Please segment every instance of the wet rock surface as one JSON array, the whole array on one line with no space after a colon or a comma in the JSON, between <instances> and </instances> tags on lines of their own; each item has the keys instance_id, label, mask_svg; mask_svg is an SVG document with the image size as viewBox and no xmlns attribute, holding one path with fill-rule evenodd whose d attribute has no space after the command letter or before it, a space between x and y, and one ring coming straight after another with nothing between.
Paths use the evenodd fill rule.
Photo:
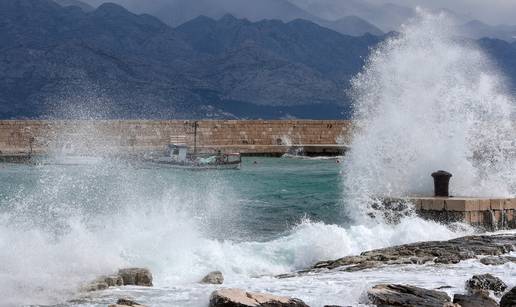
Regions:
<instances>
[{"instance_id":1,"label":"wet rock surface","mask_svg":"<svg viewBox=\"0 0 516 307\"><path fill-rule=\"evenodd\" d=\"M229 289L222 289L214 291L211 295L209 307L309 307L304 302L298 299L272 295L272 294L248 292L240 289Z\"/></svg>"},{"instance_id":2,"label":"wet rock surface","mask_svg":"<svg viewBox=\"0 0 516 307\"><path fill-rule=\"evenodd\" d=\"M124 269L120 269L117 274L123 279L123 285L128 285L145 286L149 287L154 286L152 282L153 278L151 273L149 269L143 268L128 268Z\"/></svg>"},{"instance_id":3,"label":"wet rock surface","mask_svg":"<svg viewBox=\"0 0 516 307\"><path fill-rule=\"evenodd\" d=\"M318 271L322 269L337 269L347 271L357 271L387 265L418 264L422 264L430 262L449 264L457 263L463 260L471 259L477 256L500 256L510 252L516 250L516 234L499 234L501 235L470 236L454 239L447 241L438 241L422 242L391 247L369 251L363 253L357 256L349 256L334 260L320 262L316 264L311 268L299 273Z\"/></svg>"},{"instance_id":4,"label":"wet rock surface","mask_svg":"<svg viewBox=\"0 0 516 307\"><path fill-rule=\"evenodd\" d=\"M201 283L208 284L222 284L224 280L223 274L219 271L213 271L215 272L211 272L207 275L201 280Z\"/></svg>"},{"instance_id":5,"label":"wet rock surface","mask_svg":"<svg viewBox=\"0 0 516 307\"><path fill-rule=\"evenodd\" d=\"M134 301L127 299L121 298L120 300L119 298L116 304L109 305L108 307L124 307L128 306L139 307L147 307L144 305L139 304Z\"/></svg>"},{"instance_id":6,"label":"wet rock surface","mask_svg":"<svg viewBox=\"0 0 516 307\"><path fill-rule=\"evenodd\" d=\"M464 295L460 294L455 294L454 296L453 303L460 305L462 307L497 307L499 306L496 301L489 297L488 293L478 292L474 294L468 294Z\"/></svg>"},{"instance_id":7,"label":"wet rock surface","mask_svg":"<svg viewBox=\"0 0 516 307\"><path fill-rule=\"evenodd\" d=\"M503 265L503 264L511 262L516 263L516 257L506 256L494 256L490 257L485 257L481 259L480 260L481 263L485 265Z\"/></svg>"},{"instance_id":8,"label":"wet rock surface","mask_svg":"<svg viewBox=\"0 0 516 307\"><path fill-rule=\"evenodd\" d=\"M123 269L120 269L116 275L103 276L99 277L93 281L86 285L80 289L87 292L104 290L110 287L122 286L129 285L144 286L149 287L153 286L152 281L153 279L152 274L149 269L143 268L127 268Z\"/></svg>"},{"instance_id":9,"label":"wet rock surface","mask_svg":"<svg viewBox=\"0 0 516 307\"><path fill-rule=\"evenodd\" d=\"M481 275L475 275L470 279L466 281L466 288L470 293L474 293L483 290L490 290L496 293L502 293L507 289L507 285L500 279L490 274L483 274Z\"/></svg>"},{"instance_id":10,"label":"wet rock surface","mask_svg":"<svg viewBox=\"0 0 516 307\"><path fill-rule=\"evenodd\" d=\"M516 305L516 287L513 287L512 289L503 295L500 301L500 307L515 307Z\"/></svg>"},{"instance_id":11,"label":"wet rock surface","mask_svg":"<svg viewBox=\"0 0 516 307\"><path fill-rule=\"evenodd\" d=\"M367 292L367 296L371 304L384 307L393 306L414 306L437 307L450 306L451 299L445 292L426 289L408 285L388 284L381 284L373 287Z\"/></svg>"}]
</instances>

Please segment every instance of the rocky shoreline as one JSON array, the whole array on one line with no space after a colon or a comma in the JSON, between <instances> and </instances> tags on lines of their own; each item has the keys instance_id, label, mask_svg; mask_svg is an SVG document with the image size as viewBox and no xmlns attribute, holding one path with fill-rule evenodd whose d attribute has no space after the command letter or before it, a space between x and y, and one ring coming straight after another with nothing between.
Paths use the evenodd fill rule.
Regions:
<instances>
[{"instance_id":1,"label":"rocky shoreline","mask_svg":"<svg viewBox=\"0 0 516 307\"><path fill-rule=\"evenodd\" d=\"M516 234L500 234L498 235L488 235L470 236L458 238L446 241L435 241L414 243L374 250L364 252L357 256L349 256L334 260L318 262L311 269L300 271L299 273L317 272L336 269L346 271L356 271L390 265L417 264L425 264L431 262L438 264L455 264L461 261L476 258L480 256L491 256L483 261L487 264L502 264L511 261L516 261L515 257L503 257L503 255L516 250Z\"/></svg>"},{"instance_id":2,"label":"rocky shoreline","mask_svg":"<svg viewBox=\"0 0 516 307\"><path fill-rule=\"evenodd\" d=\"M307 274L323 274L334 270L350 272L378 268L383 266L412 264L417 265L432 263L436 265L455 264L463 260L478 258L482 264L487 266L504 265L509 262L516 262L516 258L506 254L516 251L516 234L497 234L470 236L444 241L421 242L368 251L355 256L349 256L334 260L318 262L313 267L296 273L277 276L279 278L287 278ZM437 289L427 289L405 284L378 284L371 287L364 295L364 304L383 307L394 306L465 307L516 307L516 287L509 289L505 282L490 274L473 275L465 284L464 293L455 293L452 298L446 293ZM285 297L264 293L249 292L243 289L219 288L211 293L208 307L309 307L306 303L297 298ZM149 270L140 268L120 269L118 274L100 277L82 289L86 292L106 289L107 287L129 285L152 286L152 275ZM221 285L225 282L222 272L216 271L208 274L199 282L205 284ZM137 306L145 306L128 299L120 299L108 307ZM324 307L344 307L335 305L328 305Z\"/></svg>"}]
</instances>

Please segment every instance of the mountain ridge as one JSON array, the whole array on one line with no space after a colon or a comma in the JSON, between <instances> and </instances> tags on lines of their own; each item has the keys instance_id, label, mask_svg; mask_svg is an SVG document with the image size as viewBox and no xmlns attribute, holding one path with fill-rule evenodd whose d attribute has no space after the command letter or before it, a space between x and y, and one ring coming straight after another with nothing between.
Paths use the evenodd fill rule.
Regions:
<instances>
[{"instance_id":1,"label":"mountain ridge","mask_svg":"<svg viewBox=\"0 0 516 307\"><path fill-rule=\"evenodd\" d=\"M226 15L217 20L201 16L175 28L150 15L133 13L115 4L105 4L90 12L86 12L75 6L63 7L49 0L5 0L0 3L0 69L0 118L250 118L350 118L351 101L346 91L350 85L350 79L360 71L371 49L384 40L386 36L365 35L357 37L344 35L306 20L296 19L289 22L266 20L255 22ZM497 64L509 77L511 88L516 88L516 44L492 39L483 39L478 42L495 60Z\"/></svg>"}]
</instances>

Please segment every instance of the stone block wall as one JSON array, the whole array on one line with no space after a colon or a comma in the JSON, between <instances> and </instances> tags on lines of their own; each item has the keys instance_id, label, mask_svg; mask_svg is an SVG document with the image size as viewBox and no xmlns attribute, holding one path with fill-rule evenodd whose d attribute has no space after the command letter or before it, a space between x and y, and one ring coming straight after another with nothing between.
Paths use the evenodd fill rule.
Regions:
<instances>
[{"instance_id":1,"label":"stone block wall","mask_svg":"<svg viewBox=\"0 0 516 307\"><path fill-rule=\"evenodd\" d=\"M114 154L161 150L169 143L184 143L192 148L197 147L199 152L208 152L219 150L226 152L233 151L247 153L274 153L285 152L290 146L332 146L349 142L351 127L350 121L296 120L253 121L227 120L186 121L178 120L162 121L140 120L68 121L14 120L16 121L0 121L0 152L5 155L33 153L44 153L65 148L70 151L86 154L92 153L101 154Z\"/></svg>"},{"instance_id":2,"label":"stone block wall","mask_svg":"<svg viewBox=\"0 0 516 307\"><path fill-rule=\"evenodd\" d=\"M424 218L443 222L461 222L489 230L516 229L516 199L512 198L484 198L452 197L448 198L440 197L414 197L405 199L413 204L417 213Z\"/></svg>"}]
</instances>

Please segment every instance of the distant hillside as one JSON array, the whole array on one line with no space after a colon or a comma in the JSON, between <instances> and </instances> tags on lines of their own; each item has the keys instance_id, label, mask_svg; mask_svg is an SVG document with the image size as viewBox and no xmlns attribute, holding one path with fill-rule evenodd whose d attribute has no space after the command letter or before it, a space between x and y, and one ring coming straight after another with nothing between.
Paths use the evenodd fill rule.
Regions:
<instances>
[{"instance_id":1,"label":"distant hillside","mask_svg":"<svg viewBox=\"0 0 516 307\"><path fill-rule=\"evenodd\" d=\"M85 12L90 12L94 10L94 8L88 4L77 0L54 0L56 3L63 7L74 6L76 6L80 8Z\"/></svg>"},{"instance_id":2,"label":"distant hillside","mask_svg":"<svg viewBox=\"0 0 516 307\"><path fill-rule=\"evenodd\" d=\"M371 48L383 40L383 36L364 35L359 37L347 36L302 19L296 19L286 23L278 20L264 20L255 22L226 15L217 20L201 16L174 29L151 15L136 15L115 4L104 4L89 13L74 5L63 7L50 0L1 0L0 8L0 118L75 117L144 118L348 118L350 114L350 101L346 94L350 79L359 72ZM516 88L516 45L494 39L481 39L480 43L510 78L512 88Z\"/></svg>"},{"instance_id":3,"label":"distant hillside","mask_svg":"<svg viewBox=\"0 0 516 307\"><path fill-rule=\"evenodd\" d=\"M375 4L367 1L359 0L288 0L292 3L310 13L326 20L337 20L349 16L357 16L378 27L383 31L387 32L395 30L399 30L400 25L405 22L410 18L415 16L415 11L411 8L388 3L384 4Z\"/></svg>"},{"instance_id":4,"label":"distant hillside","mask_svg":"<svg viewBox=\"0 0 516 307\"><path fill-rule=\"evenodd\" d=\"M151 1L135 0L109 0L122 6L135 13L146 13L155 16L164 22L172 26L176 26L202 15L217 19L227 14L230 14L239 18L245 18L251 21L258 21L264 19L277 19L285 21L289 21L300 18L312 20L317 18L286 0L215 0L155 0ZM104 0L85 0L97 6L108 1Z\"/></svg>"},{"instance_id":5,"label":"distant hillside","mask_svg":"<svg viewBox=\"0 0 516 307\"><path fill-rule=\"evenodd\" d=\"M510 42L516 42L516 26L503 25L499 25L495 26L488 25L477 20L474 20L459 26L458 31L461 35L477 39L488 37L489 38L494 38L504 40Z\"/></svg>"},{"instance_id":6,"label":"distant hillside","mask_svg":"<svg viewBox=\"0 0 516 307\"><path fill-rule=\"evenodd\" d=\"M356 16L346 16L335 21L330 21L311 14L286 0L197 0L155 0L151 1L133 0L109 0L125 7L129 10L135 13L146 13L157 17L164 22L172 26L177 26L199 16L204 16L217 19L229 14L238 18L247 19L253 22L269 19L281 20L287 22L297 19L303 19L308 20L346 35L359 36L369 33L375 35L383 35L381 30L368 22ZM105 0L86 0L95 5L99 5L107 1Z\"/></svg>"},{"instance_id":7,"label":"distant hillside","mask_svg":"<svg viewBox=\"0 0 516 307\"><path fill-rule=\"evenodd\" d=\"M0 75L0 117L72 116L89 115L128 117L178 118L191 117L234 117L267 118L292 117L335 118L348 117L349 104L344 92L350 77L359 70L370 47L381 39L373 36L355 37L345 36L307 21L297 20L287 23L276 21L263 21L254 23L227 15L218 21L202 17L174 29L149 15L136 15L115 4L105 4L89 14L76 7L62 7L49 0L5 0L0 3L0 57L4 63Z\"/></svg>"},{"instance_id":8,"label":"distant hillside","mask_svg":"<svg viewBox=\"0 0 516 307\"><path fill-rule=\"evenodd\" d=\"M336 31L343 34L354 36L361 36L366 34L370 34L380 36L384 34L379 28L359 17L355 16L345 16L347 17L340 18L334 21L322 21L318 23L323 26Z\"/></svg>"}]
</instances>

